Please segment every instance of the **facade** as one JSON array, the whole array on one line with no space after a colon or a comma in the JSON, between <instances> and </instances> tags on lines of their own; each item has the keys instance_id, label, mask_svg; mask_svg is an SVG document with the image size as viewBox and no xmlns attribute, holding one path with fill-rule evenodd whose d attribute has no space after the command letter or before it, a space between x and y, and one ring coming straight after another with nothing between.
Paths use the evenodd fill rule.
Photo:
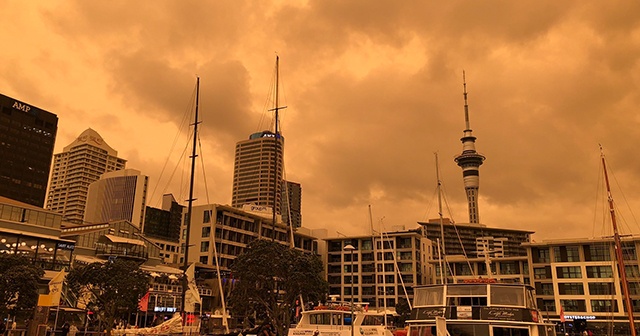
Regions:
<instances>
[{"instance_id":1,"label":"facade","mask_svg":"<svg viewBox=\"0 0 640 336\"><path fill-rule=\"evenodd\" d=\"M275 208L278 215L281 209L284 143L284 138L280 136L276 141L276 134L270 131L262 131L251 135L249 139L241 141L236 144L232 196L232 206L238 208L246 204L251 204Z\"/></svg>"},{"instance_id":2,"label":"facade","mask_svg":"<svg viewBox=\"0 0 640 336\"><path fill-rule=\"evenodd\" d=\"M604 334L614 325L616 334L628 334L628 320L615 253L613 238L551 240L524 244L531 261L529 268L532 275L532 284L536 290L537 302L543 313L559 323L562 308L569 329L583 323L596 334ZM622 251L635 321L640 317L640 275L638 253L640 245L640 236L622 237Z\"/></svg>"},{"instance_id":3,"label":"facade","mask_svg":"<svg viewBox=\"0 0 640 336\"><path fill-rule=\"evenodd\" d=\"M196 263L196 278L201 279L199 283L203 302L203 309L213 312L221 307L220 291L217 279L216 253L222 280L223 290L228 293L235 280L231 277L230 267L234 259L239 255L244 252L248 244L257 239L273 239L282 244L290 246L291 231L279 221L275 228L275 236L272 221L272 212L268 211L261 213L254 211L247 211L226 205L209 204L192 207L190 232L188 245L190 246L188 264ZM293 236L295 247L301 251L318 255L320 251L319 244L315 238L302 232L295 232ZM180 246L185 246L186 228L186 223L183 222ZM184 251L181 251L179 265L184 264ZM186 218L187 208L181 218Z\"/></svg>"},{"instance_id":4,"label":"facade","mask_svg":"<svg viewBox=\"0 0 640 336\"><path fill-rule=\"evenodd\" d=\"M30 258L45 270L44 280L49 280L60 270L70 266L75 251L75 240L60 238L61 232L62 215L31 205L0 196L0 253L13 254L20 254Z\"/></svg>"},{"instance_id":5,"label":"facade","mask_svg":"<svg viewBox=\"0 0 640 336\"><path fill-rule=\"evenodd\" d=\"M86 205L84 215L84 222L89 223L102 223L122 220L126 220L139 228L143 227L145 218L146 202L148 183L148 176L142 175L139 171L132 169L123 169L102 174L100 179L90 184L88 189Z\"/></svg>"},{"instance_id":6,"label":"facade","mask_svg":"<svg viewBox=\"0 0 640 336\"><path fill-rule=\"evenodd\" d=\"M189 252L189 263L195 262L204 265L209 265L215 268L214 245L219 258L220 267L221 271L228 272L232 261L245 250L246 246L255 239L272 239L274 235L274 228L270 211L260 214L239 209L227 205L209 204L209 205L192 206L191 222L189 244L192 248ZM313 237L295 232L294 237L295 247L309 253L318 254L318 244ZM289 228L281 224L275 226L275 241L289 245L290 239ZM181 246L185 243L182 238L186 236L186 225L183 221L182 229ZM184 263L183 256L179 262Z\"/></svg>"},{"instance_id":7,"label":"facade","mask_svg":"<svg viewBox=\"0 0 640 336\"><path fill-rule=\"evenodd\" d=\"M421 234L421 229L386 233L381 236L366 236L331 238L327 239L327 277L330 287L329 295L339 295L343 301L368 302L371 307L381 308L385 306L389 308L395 307L401 298L413 300L413 286L429 283L433 270L428 261L432 256L431 242ZM348 245L354 246L353 252L344 248Z\"/></svg>"},{"instance_id":8,"label":"facade","mask_svg":"<svg viewBox=\"0 0 640 336\"><path fill-rule=\"evenodd\" d=\"M185 206L178 204L172 194L164 194L162 201L162 206L160 209L146 206L145 219L143 230L146 237L157 244L161 248L160 257L167 263L178 263L180 251L179 246L183 212Z\"/></svg>"},{"instance_id":9,"label":"facade","mask_svg":"<svg viewBox=\"0 0 640 336\"><path fill-rule=\"evenodd\" d=\"M49 174L56 136L58 119L54 114L4 95L0 95L0 195L8 198L39 207L44 206Z\"/></svg>"},{"instance_id":10,"label":"facade","mask_svg":"<svg viewBox=\"0 0 640 336\"><path fill-rule=\"evenodd\" d=\"M299 183L288 181L284 181L285 187L283 190L282 203L282 208L281 210L283 222L287 225L297 229L302 226L301 202L302 196L302 188Z\"/></svg>"},{"instance_id":11,"label":"facade","mask_svg":"<svg viewBox=\"0 0 640 336\"><path fill-rule=\"evenodd\" d=\"M50 210L63 214L65 220L74 223L82 223L84 216L85 207L89 185L99 179L103 173L125 169L126 160L117 157L117 152L107 144L97 132L90 128L81 133L76 140L64 148L62 153L55 154L46 206Z\"/></svg>"},{"instance_id":12,"label":"facade","mask_svg":"<svg viewBox=\"0 0 640 336\"><path fill-rule=\"evenodd\" d=\"M419 223L424 229L424 234L434 245L434 257L432 261L435 268L433 283L450 282L459 282L469 279L480 277L491 277L506 282L515 282L530 283L529 268L526 248L521 244L530 242L533 232L520 230L487 227L481 224L453 224L447 219L443 220L445 262L441 263L437 243L442 239L441 226L438 219ZM446 266L445 276L440 275L440 269ZM491 272L486 271L491 268Z\"/></svg>"}]
</instances>

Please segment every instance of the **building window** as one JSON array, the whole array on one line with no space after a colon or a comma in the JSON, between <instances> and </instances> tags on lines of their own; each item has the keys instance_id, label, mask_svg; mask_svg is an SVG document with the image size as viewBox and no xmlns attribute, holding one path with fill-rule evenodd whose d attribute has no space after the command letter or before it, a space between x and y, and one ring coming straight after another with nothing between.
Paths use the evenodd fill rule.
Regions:
<instances>
[{"instance_id":1,"label":"building window","mask_svg":"<svg viewBox=\"0 0 640 336\"><path fill-rule=\"evenodd\" d=\"M554 262L576 262L580 261L579 250L579 246L557 246L553 247L554 255Z\"/></svg>"},{"instance_id":2,"label":"building window","mask_svg":"<svg viewBox=\"0 0 640 336\"><path fill-rule=\"evenodd\" d=\"M500 265L500 273L503 274L519 274L518 269L516 263L517 262L501 262Z\"/></svg>"},{"instance_id":3,"label":"building window","mask_svg":"<svg viewBox=\"0 0 640 336\"><path fill-rule=\"evenodd\" d=\"M586 307L585 300L560 300L561 305L563 308L565 313L568 312L586 312Z\"/></svg>"},{"instance_id":4,"label":"building window","mask_svg":"<svg viewBox=\"0 0 640 336\"><path fill-rule=\"evenodd\" d=\"M625 265L625 268L626 276L630 278L636 278L640 277L640 271L638 265Z\"/></svg>"},{"instance_id":5,"label":"building window","mask_svg":"<svg viewBox=\"0 0 640 336\"><path fill-rule=\"evenodd\" d=\"M212 210L205 210L203 214L203 223L210 223L211 221L212 214Z\"/></svg>"},{"instance_id":6,"label":"building window","mask_svg":"<svg viewBox=\"0 0 640 336\"><path fill-rule=\"evenodd\" d=\"M547 267L538 267L534 268L534 278L537 279L547 279L551 278L551 270L550 266L545 266Z\"/></svg>"},{"instance_id":7,"label":"building window","mask_svg":"<svg viewBox=\"0 0 640 336\"><path fill-rule=\"evenodd\" d=\"M611 266L587 266L586 269L588 278L612 278L613 275Z\"/></svg>"},{"instance_id":8,"label":"building window","mask_svg":"<svg viewBox=\"0 0 640 336\"><path fill-rule=\"evenodd\" d=\"M370 240L365 240L363 241L362 242L362 250L366 250L366 251L374 249L373 248L372 241Z\"/></svg>"},{"instance_id":9,"label":"building window","mask_svg":"<svg viewBox=\"0 0 640 336\"><path fill-rule=\"evenodd\" d=\"M634 245L623 245L621 250L622 250L623 259L626 260L637 260L636 250Z\"/></svg>"},{"instance_id":10,"label":"building window","mask_svg":"<svg viewBox=\"0 0 640 336\"><path fill-rule=\"evenodd\" d=\"M201 247L200 251L203 252L208 252L209 250L210 245L209 241L204 241L202 242L201 243Z\"/></svg>"},{"instance_id":11,"label":"building window","mask_svg":"<svg viewBox=\"0 0 640 336\"><path fill-rule=\"evenodd\" d=\"M579 266L570 266L568 267L557 267L556 269L558 278L581 278L581 270Z\"/></svg>"},{"instance_id":12,"label":"building window","mask_svg":"<svg viewBox=\"0 0 640 336\"><path fill-rule=\"evenodd\" d=\"M636 295L640 294L640 283L636 282L629 282L628 286L630 294L632 295Z\"/></svg>"},{"instance_id":13,"label":"building window","mask_svg":"<svg viewBox=\"0 0 640 336\"><path fill-rule=\"evenodd\" d=\"M589 283L589 293L592 295L611 295L615 294L615 289L613 285L613 283L605 282L599 282L595 283ZM632 292L632 294L638 294L633 292Z\"/></svg>"},{"instance_id":14,"label":"building window","mask_svg":"<svg viewBox=\"0 0 640 336\"><path fill-rule=\"evenodd\" d=\"M617 312L618 310L617 304L615 300L591 300L591 304L592 312Z\"/></svg>"},{"instance_id":15,"label":"building window","mask_svg":"<svg viewBox=\"0 0 640 336\"><path fill-rule=\"evenodd\" d=\"M208 262L208 256L200 256L199 261L199 262L203 264L207 264Z\"/></svg>"},{"instance_id":16,"label":"building window","mask_svg":"<svg viewBox=\"0 0 640 336\"><path fill-rule=\"evenodd\" d=\"M550 262L549 249L547 248L540 248L535 250L537 250L537 251L536 255L533 255L537 257L535 261L534 262L542 263L546 263Z\"/></svg>"},{"instance_id":17,"label":"building window","mask_svg":"<svg viewBox=\"0 0 640 336\"><path fill-rule=\"evenodd\" d=\"M559 283L558 286L559 290L559 294L564 295L584 295L584 288L582 283Z\"/></svg>"},{"instance_id":18,"label":"building window","mask_svg":"<svg viewBox=\"0 0 640 336\"><path fill-rule=\"evenodd\" d=\"M555 302L555 300L550 300L537 298L538 303L538 307L543 311L546 312L552 312L556 311Z\"/></svg>"},{"instance_id":19,"label":"building window","mask_svg":"<svg viewBox=\"0 0 640 336\"><path fill-rule=\"evenodd\" d=\"M202 235L201 235L203 238L210 237L211 231L211 227L202 227Z\"/></svg>"},{"instance_id":20,"label":"building window","mask_svg":"<svg viewBox=\"0 0 640 336\"><path fill-rule=\"evenodd\" d=\"M539 295L554 295L554 288L552 283L537 283L536 286L536 293Z\"/></svg>"},{"instance_id":21,"label":"building window","mask_svg":"<svg viewBox=\"0 0 640 336\"><path fill-rule=\"evenodd\" d=\"M611 257L609 245L603 244L594 244L588 246L588 249L585 249L585 261L610 261Z\"/></svg>"}]
</instances>

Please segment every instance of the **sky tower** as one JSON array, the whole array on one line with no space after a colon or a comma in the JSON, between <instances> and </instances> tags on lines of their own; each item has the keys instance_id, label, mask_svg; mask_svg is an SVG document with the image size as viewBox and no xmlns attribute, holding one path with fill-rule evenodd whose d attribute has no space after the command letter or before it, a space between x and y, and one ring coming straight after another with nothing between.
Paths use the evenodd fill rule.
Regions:
<instances>
[{"instance_id":1,"label":"sky tower","mask_svg":"<svg viewBox=\"0 0 640 336\"><path fill-rule=\"evenodd\" d=\"M478 200L479 178L479 168L483 163L485 157L477 152L475 148L475 143L476 137L472 135L472 131L470 127L467 97L465 74L463 70L463 87L465 122L465 128L461 141L463 145L463 150L461 154L455 157L455 162L462 168L464 184L468 202L469 218L469 223L479 223Z\"/></svg>"}]
</instances>

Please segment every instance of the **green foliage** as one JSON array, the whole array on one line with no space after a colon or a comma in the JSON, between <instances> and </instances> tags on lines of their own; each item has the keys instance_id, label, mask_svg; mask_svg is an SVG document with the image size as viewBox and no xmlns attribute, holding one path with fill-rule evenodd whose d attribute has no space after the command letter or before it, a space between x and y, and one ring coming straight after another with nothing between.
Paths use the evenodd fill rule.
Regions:
<instances>
[{"instance_id":1,"label":"green foliage","mask_svg":"<svg viewBox=\"0 0 640 336\"><path fill-rule=\"evenodd\" d=\"M109 333L116 317L131 312L135 312L140 298L149 290L150 282L150 277L148 273L139 269L139 265L135 262L121 259L117 259L113 262L99 263L93 263L88 265L75 267L70 271L67 277L68 288L80 298L85 291L91 291L95 296L89 307L95 310L107 329Z\"/></svg>"},{"instance_id":2,"label":"green foliage","mask_svg":"<svg viewBox=\"0 0 640 336\"><path fill-rule=\"evenodd\" d=\"M328 284L322 277L323 266L321 261L317 256L306 254L298 250L292 249L279 243L266 240L254 240L248 247L245 253L241 254L233 263L232 270L234 278L239 279L231 293L230 304L235 315L251 315L255 312L259 315L266 315L278 330L279 335L285 334L282 325L289 325L292 308L301 294L305 302L321 300L325 298L328 290Z\"/></svg>"},{"instance_id":3,"label":"green foliage","mask_svg":"<svg viewBox=\"0 0 640 336\"><path fill-rule=\"evenodd\" d=\"M398 315L399 314L400 315L399 320L398 322L403 325L405 321L409 319L411 313L411 309L409 303L407 299L403 297L400 297L397 304L395 308Z\"/></svg>"},{"instance_id":4,"label":"green foliage","mask_svg":"<svg viewBox=\"0 0 640 336\"><path fill-rule=\"evenodd\" d=\"M18 255L0 254L0 316L6 316L9 311L31 310L34 309L38 299L38 281L44 275L44 271L40 267L33 264L31 259Z\"/></svg>"}]
</instances>

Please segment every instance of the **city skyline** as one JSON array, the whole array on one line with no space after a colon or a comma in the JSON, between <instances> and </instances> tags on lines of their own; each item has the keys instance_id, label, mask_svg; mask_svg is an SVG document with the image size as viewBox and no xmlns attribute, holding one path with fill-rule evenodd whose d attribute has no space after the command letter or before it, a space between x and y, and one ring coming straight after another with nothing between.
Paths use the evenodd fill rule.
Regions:
<instances>
[{"instance_id":1,"label":"city skyline","mask_svg":"<svg viewBox=\"0 0 640 336\"><path fill-rule=\"evenodd\" d=\"M505 2L482 3L360 2L221 2L209 3L169 1L160 3L99 2L5 3L2 8L9 14L0 36L9 47L1 50L0 93L57 114L59 120L54 155L89 127L97 131L127 162L127 166L149 176L149 206L159 207L164 191L173 193L181 204L187 198L179 181L167 186L159 178L198 75L201 79L202 146L209 194L200 182L196 192L197 202L231 204L234 144L254 132L270 129L271 107L267 100L277 51L281 68L282 134L287 138L284 179L299 182L304 188L304 226L361 235L370 231L368 205L372 207L373 226L377 229L383 217L386 230L396 225L417 226L417 222L437 217L434 151L439 153L440 171L451 213L445 208L444 215L462 223L469 220L461 170L452 159L461 152L464 123L462 71L466 71L470 121L478 152L487 158L481 168L479 209L481 223L494 227L533 230L534 238L607 236L595 198L601 181L598 143L602 144L615 179L623 188L612 193L626 222L622 227L624 233L640 232L627 207L640 208L640 158L634 154L639 137L637 107L639 99L640 5L627 0L610 7L607 3ZM166 168L170 172L177 164L173 160Z\"/></svg>"}]
</instances>

